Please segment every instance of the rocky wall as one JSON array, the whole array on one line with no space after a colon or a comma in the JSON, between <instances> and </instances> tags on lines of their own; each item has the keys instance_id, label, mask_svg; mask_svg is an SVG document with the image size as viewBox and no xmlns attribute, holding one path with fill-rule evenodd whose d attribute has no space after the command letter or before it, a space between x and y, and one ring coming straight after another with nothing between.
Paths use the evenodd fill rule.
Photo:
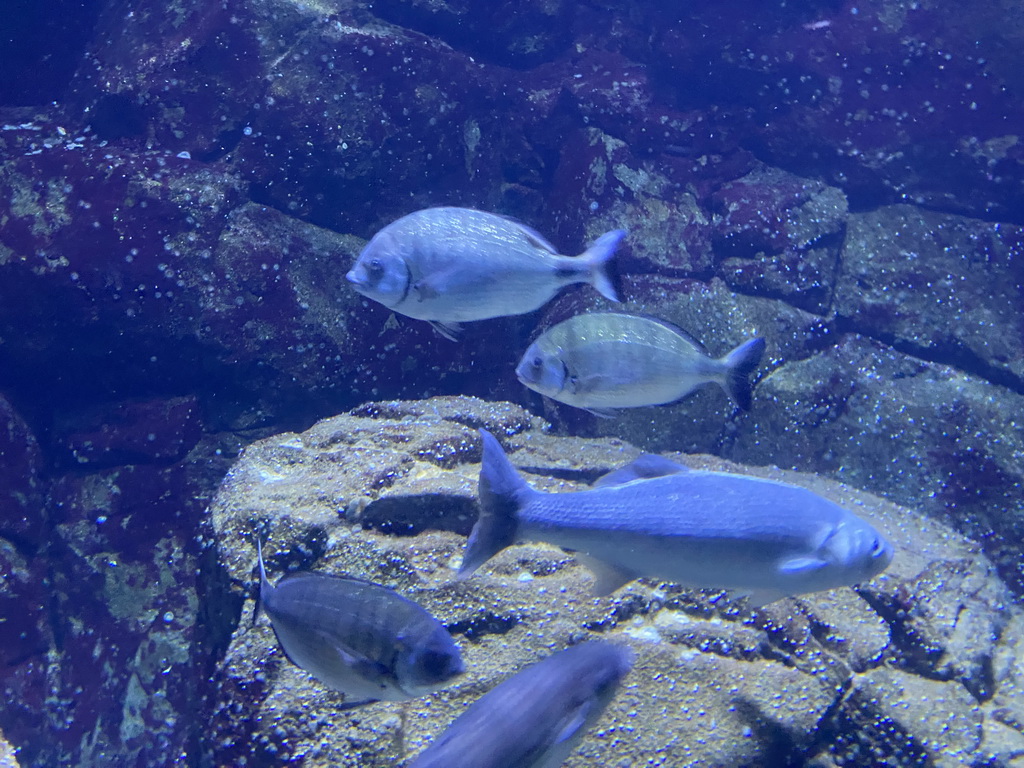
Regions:
<instances>
[{"instance_id":1,"label":"rocky wall","mask_svg":"<svg viewBox=\"0 0 1024 768\"><path fill-rule=\"evenodd\" d=\"M206 505L240 446L376 400L462 393L514 401L549 419L564 434L617 437L654 450L712 453L732 460L830 475L946 521L979 541L1015 594L1022 592L1019 404L1021 394L1022 211L1020 49L1024 20L1014 3L860 2L741 4L525 0L503 5L407 0L313 3L284 0L125 0L45 14L14 5L0 55L0 414L3 488L0 549L6 622L3 730L27 764L163 764L170 756L198 766L212 747L200 728L218 695L203 682L225 648L237 608L209 549ZM719 355L756 332L769 340L752 411L742 415L712 388L667 409L641 409L608 421L542 401L514 381L514 362L536 332L572 312L611 306L585 287L573 288L537 315L472 325L457 345L352 293L342 277L366 238L403 212L434 204L471 205L522 218L571 254L610 227L630 230L617 261L625 306L676 321ZM191 718L167 718L188 703Z\"/></svg>"}]
</instances>

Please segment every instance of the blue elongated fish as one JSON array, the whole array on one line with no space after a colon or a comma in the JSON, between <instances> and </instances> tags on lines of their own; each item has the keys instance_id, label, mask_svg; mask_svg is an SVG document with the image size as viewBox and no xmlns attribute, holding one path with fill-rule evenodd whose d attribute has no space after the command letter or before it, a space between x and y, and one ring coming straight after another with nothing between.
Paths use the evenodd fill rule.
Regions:
<instances>
[{"instance_id":1,"label":"blue elongated fish","mask_svg":"<svg viewBox=\"0 0 1024 768\"><path fill-rule=\"evenodd\" d=\"M597 720L614 695L619 683L631 668L632 654L627 648L595 640L556 653L514 675L477 700L432 744L411 763L410 768L554 768L562 763Z\"/></svg>"},{"instance_id":2,"label":"blue elongated fish","mask_svg":"<svg viewBox=\"0 0 1024 768\"><path fill-rule=\"evenodd\" d=\"M529 487L512 464L495 438L482 429L483 456L479 480L480 515L466 548L459 576L467 576L498 552L518 540L539 540L577 551L596 572L598 593L608 592L637 577L649 577L698 588L730 589L748 593L756 605L775 599L860 583L884 571L893 557L893 547L873 526L836 504L802 487L736 474L691 470L660 457L646 455L606 476L591 489L572 493L544 493Z\"/></svg>"},{"instance_id":3,"label":"blue elongated fish","mask_svg":"<svg viewBox=\"0 0 1024 768\"><path fill-rule=\"evenodd\" d=\"M562 256L543 236L523 224L496 214L458 207L435 207L413 212L384 227L370 240L346 277L361 294L407 316L430 322L442 335L455 340L461 323L532 312L548 302L562 286L583 282L590 283L608 299L619 301L605 268L625 233L619 229L604 234L579 257Z\"/></svg>"},{"instance_id":4,"label":"blue elongated fish","mask_svg":"<svg viewBox=\"0 0 1024 768\"><path fill-rule=\"evenodd\" d=\"M529 388L555 400L608 417L617 409L673 403L706 383L715 383L722 387L739 407L746 410L751 406L751 375L759 363L765 349L764 338L752 338L721 358L712 358L700 343L680 329L662 320L619 312L597 312L572 317L548 329L530 345L516 368L518 380Z\"/></svg>"},{"instance_id":5,"label":"blue elongated fish","mask_svg":"<svg viewBox=\"0 0 1024 768\"><path fill-rule=\"evenodd\" d=\"M347 707L379 700L399 701L417 697L437 689L464 671L459 649L443 625L418 604L381 585L352 578L307 571L282 577L275 587L267 578L259 542L260 607L270 619L276 636L290 660L328 686L345 694Z\"/></svg>"}]
</instances>

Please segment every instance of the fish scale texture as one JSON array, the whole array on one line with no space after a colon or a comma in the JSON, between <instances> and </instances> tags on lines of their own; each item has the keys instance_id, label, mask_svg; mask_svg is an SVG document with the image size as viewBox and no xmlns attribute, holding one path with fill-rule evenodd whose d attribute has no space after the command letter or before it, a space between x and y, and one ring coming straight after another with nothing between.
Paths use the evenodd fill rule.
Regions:
<instances>
[{"instance_id":1,"label":"fish scale texture","mask_svg":"<svg viewBox=\"0 0 1024 768\"><path fill-rule=\"evenodd\" d=\"M377 659L387 664L392 662L397 649L383 641L387 636L424 634L433 628L433 624L418 607L376 585L344 580L344 596L336 588L332 588L331 580L317 575L296 575L282 579L272 591L270 599L265 601L265 607L272 616L279 615L294 622L309 622L313 617L345 632L345 637L350 647L368 658Z\"/></svg>"},{"instance_id":2,"label":"fish scale texture","mask_svg":"<svg viewBox=\"0 0 1024 768\"><path fill-rule=\"evenodd\" d=\"M580 494L555 494L531 498L521 516L524 522L542 526L586 527L641 532L658 535L727 538L747 536L807 541L822 527L834 524L845 514L842 509L800 488L784 487L760 480L693 472L617 487L584 492Z\"/></svg>"}]
</instances>

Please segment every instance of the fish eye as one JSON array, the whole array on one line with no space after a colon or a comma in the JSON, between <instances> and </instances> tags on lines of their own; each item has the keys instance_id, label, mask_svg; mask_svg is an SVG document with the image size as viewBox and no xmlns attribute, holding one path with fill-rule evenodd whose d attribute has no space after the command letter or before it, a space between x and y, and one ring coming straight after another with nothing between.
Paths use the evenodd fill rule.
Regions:
<instances>
[{"instance_id":1,"label":"fish eye","mask_svg":"<svg viewBox=\"0 0 1024 768\"><path fill-rule=\"evenodd\" d=\"M873 541L873 545L872 547L871 554L873 557L877 557L883 554L884 548L883 542L880 538L876 536Z\"/></svg>"},{"instance_id":2,"label":"fish eye","mask_svg":"<svg viewBox=\"0 0 1024 768\"><path fill-rule=\"evenodd\" d=\"M543 364L543 359L539 356L533 357L533 359L531 364L533 368L537 369L541 368Z\"/></svg>"},{"instance_id":3,"label":"fish eye","mask_svg":"<svg viewBox=\"0 0 1024 768\"><path fill-rule=\"evenodd\" d=\"M370 274L376 276L382 275L384 271L384 266L382 261L378 258L373 258L367 266L367 269Z\"/></svg>"}]
</instances>

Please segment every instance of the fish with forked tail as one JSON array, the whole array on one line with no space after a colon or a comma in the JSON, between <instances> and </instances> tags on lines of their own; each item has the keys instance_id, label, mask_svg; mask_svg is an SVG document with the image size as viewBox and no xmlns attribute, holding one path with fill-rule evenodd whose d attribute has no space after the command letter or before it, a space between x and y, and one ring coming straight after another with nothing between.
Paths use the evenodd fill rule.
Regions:
<instances>
[{"instance_id":1,"label":"fish with forked tail","mask_svg":"<svg viewBox=\"0 0 1024 768\"><path fill-rule=\"evenodd\" d=\"M679 400L706 383L718 383L741 409L748 410L751 405L751 376L766 349L763 338L751 338L721 358L712 358L699 342L680 329L664 321L643 316L612 312L599 312L575 316L550 328L532 343L516 368L516 375L522 384L552 399L605 416L613 416L616 409L666 404Z\"/></svg>"},{"instance_id":2,"label":"fish with forked tail","mask_svg":"<svg viewBox=\"0 0 1024 768\"><path fill-rule=\"evenodd\" d=\"M698 588L730 589L749 594L754 604L763 604L779 598L857 584L882 573L893 557L893 546L873 526L834 503L802 487L738 474L693 470L660 457L646 455L606 476L591 489L569 493L544 493L527 485L492 434L482 429L483 455L479 479L480 516L471 533L459 574L464 579L501 550L519 540L543 541L581 553L585 564L595 569L598 593L606 593L637 577L649 577Z\"/></svg>"},{"instance_id":3,"label":"fish with forked tail","mask_svg":"<svg viewBox=\"0 0 1024 768\"><path fill-rule=\"evenodd\" d=\"M461 323L532 312L548 302L564 285L588 282L608 299L619 301L606 268L625 232L617 229L603 234L580 257L561 256L551 243L533 229L511 219L491 213L456 207L437 207L417 211L392 222L373 236L346 277L360 293L405 316L428 321L443 335L454 340L461 329Z\"/></svg>"},{"instance_id":4,"label":"fish with forked tail","mask_svg":"<svg viewBox=\"0 0 1024 768\"><path fill-rule=\"evenodd\" d=\"M458 647L443 625L416 603L383 586L358 579L313 572L296 573L281 578L275 587L267 578L259 541L260 607L269 618L277 638L290 660L326 685L345 694L347 707L379 700L400 701L420 696L437 689L464 671Z\"/></svg>"}]
</instances>

